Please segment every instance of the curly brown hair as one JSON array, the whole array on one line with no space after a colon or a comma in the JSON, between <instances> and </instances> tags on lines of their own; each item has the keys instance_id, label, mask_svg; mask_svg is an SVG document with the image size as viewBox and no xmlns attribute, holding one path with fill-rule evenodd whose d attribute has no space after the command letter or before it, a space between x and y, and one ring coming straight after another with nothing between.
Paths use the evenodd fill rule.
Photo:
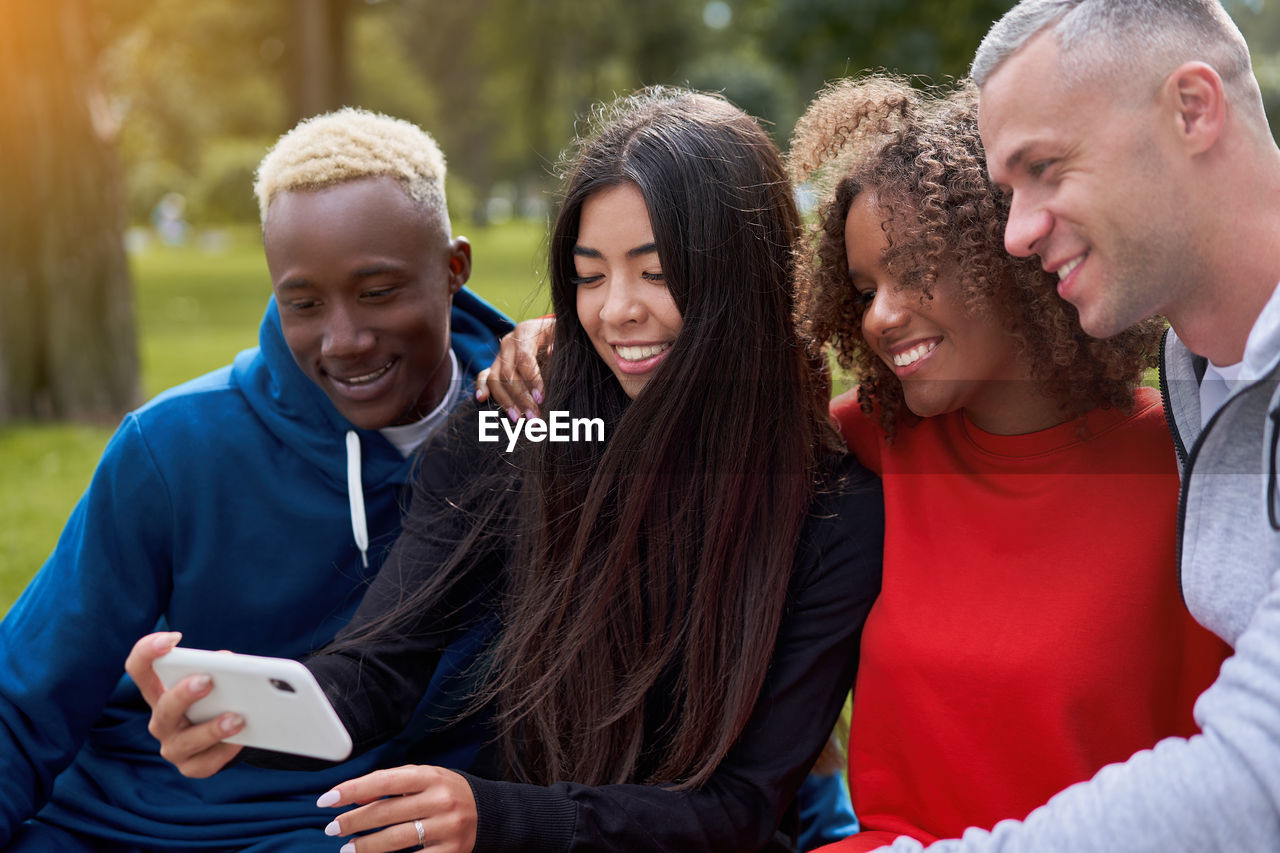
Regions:
<instances>
[{"instance_id":1,"label":"curly brown hair","mask_svg":"<svg viewBox=\"0 0 1280 853\"><path fill-rule=\"evenodd\" d=\"M850 280L846 262L845 222L853 201L863 191L874 190L883 210L888 245L882 260L900 287L919 291L927 301L941 272L956 272L966 310L993 313L1003 322L1042 392L1058 402L1065 421L1096 408L1131 410L1144 370L1155 365L1163 320L1151 319L1107 340L1091 339L1080 327L1076 309L1056 295L1057 276L1044 272L1036 261L1008 256L1002 240L1010 206L1007 196L990 183L977 125L977 89L967 80L947 89L916 90L905 78L879 74L832 83L817 96L797 123L789 156L789 167L796 184L808 181L827 196L810 238L817 246L801 266L798 303L804 329L816 346L831 345L839 364L857 379L861 409L871 415L878 407L881 425L891 440L897 426L917 419L906 407L900 381L862 339L863 304Z\"/></svg>"}]
</instances>

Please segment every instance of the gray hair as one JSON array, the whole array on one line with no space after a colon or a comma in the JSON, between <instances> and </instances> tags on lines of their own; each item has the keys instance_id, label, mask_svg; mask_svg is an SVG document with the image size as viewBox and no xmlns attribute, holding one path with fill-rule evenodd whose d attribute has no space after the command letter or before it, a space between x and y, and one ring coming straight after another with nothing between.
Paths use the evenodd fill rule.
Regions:
<instances>
[{"instance_id":1,"label":"gray hair","mask_svg":"<svg viewBox=\"0 0 1280 853\"><path fill-rule=\"evenodd\" d=\"M1250 53L1242 35L1218 0L1022 0L991 27L978 48L969 73L979 87L1010 57L1041 31L1052 31L1060 48L1063 77L1072 84L1100 78L1131 81L1147 95L1152 94L1173 70L1187 61L1205 61L1222 79L1230 100L1238 107L1249 108L1265 123L1259 88L1251 72Z\"/></svg>"}]
</instances>

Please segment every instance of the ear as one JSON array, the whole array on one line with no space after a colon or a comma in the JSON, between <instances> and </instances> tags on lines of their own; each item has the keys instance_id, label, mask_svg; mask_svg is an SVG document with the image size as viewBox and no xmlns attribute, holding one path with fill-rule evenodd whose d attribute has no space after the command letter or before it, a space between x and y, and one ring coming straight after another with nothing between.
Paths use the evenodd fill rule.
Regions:
<instances>
[{"instance_id":1,"label":"ear","mask_svg":"<svg viewBox=\"0 0 1280 853\"><path fill-rule=\"evenodd\" d=\"M1225 127L1227 112L1226 96L1221 78L1211 66L1199 61L1192 61L1179 66L1165 80L1165 94L1175 113L1177 136L1188 152L1193 155L1208 151L1219 139Z\"/></svg>"},{"instance_id":2,"label":"ear","mask_svg":"<svg viewBox=\"0 0 1280 853\"><path fill-rule=\"evenodd\" d=\"M449 286L451 294L456 294L469 279L471 272L471 247L467 238L461 236L451 239L449 246Z\"/></svg>"}]
</instances>

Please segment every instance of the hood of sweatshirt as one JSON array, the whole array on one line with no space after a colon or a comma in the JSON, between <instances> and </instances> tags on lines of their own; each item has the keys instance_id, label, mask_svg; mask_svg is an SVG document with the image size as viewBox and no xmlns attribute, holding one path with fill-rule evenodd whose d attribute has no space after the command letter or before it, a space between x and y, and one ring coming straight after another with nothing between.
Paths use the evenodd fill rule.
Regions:
<instances>
[{"instance_id":1,"label":"hood of sweatshirt","mask_svg":"<svg viewBox=\"0 0 1280 853\"><path fill-rule=\"evenodd\" d=\"M364 488L407 481L412 464L378 431L357 428L338 412L321 389L301 371L284 339L276 301L270 297L259 331L259 348L243 351L234 360L230 377L269 432L309 462L339 489L348 492L354 540L364 555L368 542L364 509ZM498 338L512 327L509 320L464 288L455 296L451 317L451 346L467 379L491 362L497 351Z\"/></svg>"}]
</instances>

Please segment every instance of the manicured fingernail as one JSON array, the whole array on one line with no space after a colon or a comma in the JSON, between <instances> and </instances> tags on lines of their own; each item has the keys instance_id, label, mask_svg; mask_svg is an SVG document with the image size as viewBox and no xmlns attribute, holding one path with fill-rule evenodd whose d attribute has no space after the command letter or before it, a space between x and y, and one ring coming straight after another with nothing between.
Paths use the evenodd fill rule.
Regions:
<instances>
[{"instance_id":1,"label":"manicured fingernail","mask_svg":"<svg viewBox=\"0 0 1280 853\"><path fill-rule=\"evenodd\" d=\"M518 422L520 418L520 414L515 407L509 407L506 411L508 417L513 423Z\"/></svg>"},{"instance_id":2,"label":"manicured fingernail","mask_svg":"<svg viewBox=\"0 0 1280 853\"><path fill-rule=\"evenodd\" d=\"M535 388L531 392L531 396L536 404L540 405L544 402L543 397L541 391Z\"/></svg>"},{"instance_id":3,"label":"manicured fingernail","mask_svg":"<svg viewBox=\"0 0 1280 853\"><path fill-rule=\"evenodd\" d=\"M203 693L209 689L212 683L211 677L206 674L201 674L193 677L189 683L189 691L194 694L199 694Z\"/></svg>"},{"instance_id":4,"label":"manicured fingernail","mask_svg":"<svg viewBox=\"0 0 1280 853\"><path fill-rule=\"evenodd\" d=\"M324 829L324 834L328 836L337 836L342 834L338 821L335 819L328 824Z\"/></svg>"},{"instance_id":5,"label":"manicured fingernail","mask_svg":"<svg viewBox=\"0 0 1280 853\"><path fill-rule=\"evenodd\" d=\"M182 636L180 632L167 632L156 635L152 640L153 651L164 652L171 650L180 640Z\"/></svg>"},{"instance_id":6,"label":"manicured fingernail","mask_svg":"<svg viewBox=\"0 0 1280 853\"><path fill-rule=\"evenodd\" d=\"M332 789L321 795L316 802L317 807L326 808L337 804L341 798L340 792L336 789Z\"/></svg>"},{"instance_id":7,"label":"manicured fingernail","mask_svg":"<svg viewBox=\"0 0 1280 853\"><path fill-rule=\"evenodd\" d=\"M232 734L244 724L244 719L242 715L238 714L230 714L219 720L219 729L225 734Z\"/></svg>"},{"instance_id":8,"label":"manicured fingernail","mask_svg":"<svg viewBox=\"0 0 1280 853\"><path fill-rule=\"evenodd\" d=\"M356 848L354 842L349 842L340 847L339 853L356 853Z\"/></svg>"},{"instance_id":9,"label":"manicured fingernail","mask_svg":"<svg viewBox=\"0 0 1280 853\"><path fill-rule=\"evenodd\" d=\"M535 419L537 416L535 412L531 409L525 411L525 417L531 420Z\"/></svg>"}]
</instances>

